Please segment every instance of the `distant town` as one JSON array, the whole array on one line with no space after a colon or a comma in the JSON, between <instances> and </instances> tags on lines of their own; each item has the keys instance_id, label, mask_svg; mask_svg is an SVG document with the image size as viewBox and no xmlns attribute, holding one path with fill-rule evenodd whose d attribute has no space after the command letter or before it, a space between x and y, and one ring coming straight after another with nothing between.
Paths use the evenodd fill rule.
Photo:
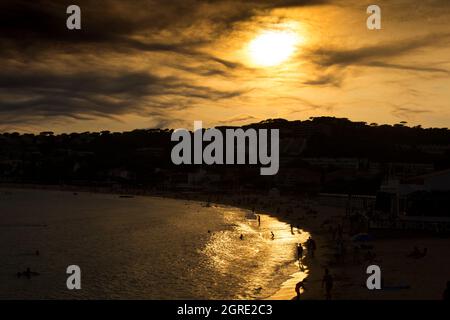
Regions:
<instances>
[{"instance_id":1,"label":"distant town","mask_svg":"<svg viewBox=\"0 0 450 320\"><path fill-rule=\"evenodd\" d=\"M229 166L207 165L175 166L170 159L171 151L175 143L171 141L172 129L147 129L121 133L108 131L62 134L47 132L36 134L4 133L0 135L0 175L2 184L24 184L95 187L121 191L129 189L136 189L157 192L174 191L179 192L228 193L245 191L263 193L275 190L282 194L337 195L341 197L360 196L376 199L376 206L388 211L405 212L416 215L450 216L450 131L446 128L435 128L409 127L405 122L394 125L383 125L354 122L344 118L318 117L303 121L289 121L281 119L272 119L241 127L246 128L280 129L280 168L278 174L273 176L260 176L258 165L233 165ZM229 127L217 127L222 131Z\"/></svg>"}]
</instances>

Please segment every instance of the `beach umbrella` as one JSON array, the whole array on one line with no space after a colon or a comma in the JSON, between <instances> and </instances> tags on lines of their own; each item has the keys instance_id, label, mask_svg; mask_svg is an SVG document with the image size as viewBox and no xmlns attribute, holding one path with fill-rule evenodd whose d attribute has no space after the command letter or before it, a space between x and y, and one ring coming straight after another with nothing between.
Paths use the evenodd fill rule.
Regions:
<instances>
[{"instance_id":1,"label":"beach umbrella","mask_svg":"<svg viewBox=\"0 0 450 320\"><path fill-rule=\"evenodd\" d=\"M373 237L370 235L366 233L361 233L352 237L352 241L357 242L368 242L373 240Z\"/></svg>"}]
</instances>

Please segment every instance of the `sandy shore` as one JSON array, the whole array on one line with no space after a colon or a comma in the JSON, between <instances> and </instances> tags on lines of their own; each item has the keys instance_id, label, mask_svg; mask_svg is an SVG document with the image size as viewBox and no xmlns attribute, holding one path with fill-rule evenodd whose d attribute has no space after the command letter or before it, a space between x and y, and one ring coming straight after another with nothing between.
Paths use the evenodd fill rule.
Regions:
<instances>
[{"instance_id":1,"label":"sandy shore","mask_svg":"<svg viewBox=\"0 0 450 320\"><path fill-rule=\"evenodd\" d=\"M322 288L322 279L325 267L329 269L334 278L333 299L346 300L441 300L446 283L450 278L450 238L443 238L419 236L411 237L399 236L394 233L381 236L375 235L375 240L369 244L373 246L372 252L377 255L373 262L364 261L364 254L355 255L353 251L354 243L344 229L344 240L347 252L343 260L337 261L334 255L335 251L331 233L323 225L323 221L332 221L336 223L343 223L344 210L339 208L323 206L316 204L311 206L317 212L317 216L305 218L302 222L302 227L309 231L317 243L317 250L315 258L306 258L305 263L308 267L308 277L305 285L306 289L300 297L304 300L325 300L325 294ZM378 265L381 270L383 290L367 290L366 281L369 276L366 272L368 265ZM301 273L283 284L282 289L269 299L292 299L295 295L295 284L302 279ZM428 251L424 258L415 258L407 257L416 245L421 252L426 247ZM280 218L292 223L297 220L298 214L302 215L301 210L295 214Z\"/></svg>"},{"instance_id":2,"label":"sandy shore","mask_svg":"<svg viewBox=\"0 0 450 320\"><path fill-rule=\"evenodd\" d=\"M3 188L21 188L54 189L70 191L80 191L135 194L190 200L195 200L234 206L251 210L255 209L256 213L268 214L310 233L316 242L317 246L315 257L311 258L307 253L302 262L308 268L303 272L297 272L284 282L276 293L266 299L273 299L290 300L295 298L295 286L298 281L302 280L307 276L305 285L306 289L301 296L301 300L325 300L325 293L322 287L322 279L325 267L329 269L334 279L332 298L350 300L362 299L366 300L377 299L397 300L410 299L441 300L446 283L450 278L450 238L420 237L398 237L394 234L377 237L373 243L373 251L376 255L375 261L369 263L361 257L356 258L352 252L354 245L345 230L343 237L347 252L343 260L336 261L335 254L335 244L324 222L335 225L344 223L345 209L322 205L313 199L285 197L270 198L257 195L238 196L234 195L210 195L198 193L164 193L144 192L140 190L121 190L123 191L87 188L47 186L9 185L0 185ZM366 286L367 275L366 269L369 264L376 264L381 268L384 290L368 290ZM428 253L425 257L418 259L408 258L407 256L415 246L428 249Z\"/></svg>"},{"instance_id":3,"label":"sandy shore","mask_svg":"<svg viewBox=\"0 0 450 320\"><path fill-rule=\"evenodd\" d=\"M271 215L294 226L298 226L310 233L316 242L317 248L314 259L307 254L302 263L307 266L306 290L301 295L301 300L325 300L325 293L322 287L322 280L325 268L329 269L334 279L334 286L332 292L332 299L347 300L441 300L446 283L450 278L450 238L441 238L429 236L401 236L392 232L382 235L374 234L375 240L368 244L374 247L370 251L376 255L375 259L370 262L364 259L365 250L355 255L353 249L355 245L345 226L345 209L323 205L310 199L279 198L275 199L264 199L255 206L256 211ZM288 300L295 299L295 284L305 278L305 272L299 272L294 274L282 284L280 289L267 299L277 299ZM338 261L335 256L335 243L329 230L329 225L344 225L343 237L347 254ZM365 284L369 276L366 272L368 266L375 264L381 268L382 290L369 290ZM253 207L244 201L232 197L227 200L222 198L222 203L251 209ZM429 250L426 256L421 258L413 258L407 257L416 245L422 252L425 247ZM312 209L314 213L308 213Z\"/></svg>"}]
</instances>

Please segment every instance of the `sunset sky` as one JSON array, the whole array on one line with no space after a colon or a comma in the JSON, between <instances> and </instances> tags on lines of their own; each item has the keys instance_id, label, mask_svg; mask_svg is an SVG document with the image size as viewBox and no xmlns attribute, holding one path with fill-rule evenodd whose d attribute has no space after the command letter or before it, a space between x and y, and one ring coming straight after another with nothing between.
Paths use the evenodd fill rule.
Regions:
<instances>
[{"instance_id":1,"label":"sunset sky","mask_svg":"<svg viewBox=\"0 0 450 320\"><path fill-rule=\"evenodd\" d=\"M394 124L403 121L428 127L450 127L450 0L375 0L166 0L120 1L116 0L76 1L23 1L1 0L0 7L0 131L38 132L48 130L63 132L98 131L102 130L121 131L139 128L192 128L193 120L202 120L205 126L234 125L256 122L269 118L303 119L323 115L349 118L356 121ZM66 27L66 7L71 4L80 5L82 12L82 30L69 31ZM366 7L371 4L380 5L382 12L382 30L369 31L366 26Z\"/></svg>"}]
</instances>

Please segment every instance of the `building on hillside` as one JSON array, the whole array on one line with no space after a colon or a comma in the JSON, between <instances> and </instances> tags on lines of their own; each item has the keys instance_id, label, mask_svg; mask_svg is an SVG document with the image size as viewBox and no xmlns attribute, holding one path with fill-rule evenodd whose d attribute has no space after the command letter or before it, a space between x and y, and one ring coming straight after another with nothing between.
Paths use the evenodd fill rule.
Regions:
<instances>
[{"instance_id":1,"label":"building on hillside","mask_svg":"<svg viewBox=\"0 0 450 320\"><path fill-rule=\"evenodd\" d=\"M437 221L444 219L450 218L450 169L448 170L440 171L401 180L399 179L390 179L384 182L377 196L376 208L379 212L387 214L392 218L398 218L407 219L412 217L416 220L423 216L428 221L432 220Z\"/></svg>"}]
</instances>

